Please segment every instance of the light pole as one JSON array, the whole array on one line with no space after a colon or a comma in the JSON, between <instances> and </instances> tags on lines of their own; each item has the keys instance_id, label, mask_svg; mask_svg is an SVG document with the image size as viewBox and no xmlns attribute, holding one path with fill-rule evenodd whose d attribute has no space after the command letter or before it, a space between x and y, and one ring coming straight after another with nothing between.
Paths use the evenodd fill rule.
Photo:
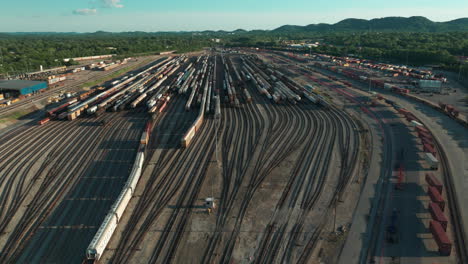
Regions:
<instances>
[{"instance_id":1,"label":"light pole","mask_svg":"<svg viewBox=\"0 0 468 264\"><path fill-rule=\"evenodd\" d=\"M369 77L369 88L368 92L371 93L371 80Z\"/></svg>"}]
</instances>

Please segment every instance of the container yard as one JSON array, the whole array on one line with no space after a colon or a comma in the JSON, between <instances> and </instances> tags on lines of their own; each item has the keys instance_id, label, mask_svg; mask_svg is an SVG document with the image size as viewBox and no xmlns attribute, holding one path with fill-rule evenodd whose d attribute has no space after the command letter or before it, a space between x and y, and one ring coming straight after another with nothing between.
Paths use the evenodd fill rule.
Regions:
<instances>
[{"instance_id":1,"label":"container yard","mask_svg":"<svg viewBox=\"0 0 468 264\"><path fill-rule=\"evenodd\" d=\"M453 192L458 186L453 183L463 181L456 176L463 174L458 166L449 165L447 157L455 159L453 155L458 151L457 147L447 148L440 145L440 139L449 140L436 129L430 119L437 115L444 119L445 124L458 133L466 134L466 124L463 119L453 113L453 108L439 105L400 89L389 88L374 86L375 82L353 75L347 75L342 71L324 68L321 62L284 53L261 51L258 55L279 67L297 68L303 77L296 76L299 82L313 82L312 87L326 90L347 108L356 107L359 115L367 116L377 124L376 133L382 133L381 138L388 150L388 157L393 151L394 159L388 158L388 167L394 168L392 173L382 174L374 180L376 188L365 186L361 196L366 196L375 201L374 197L380 197L372 206L364 201L359 203L348 238L340 258L340 263L350 263L350 260L389 263L396 261L403 263L423 262L452 263L465 262L466 256L464 225L466 227L465 210L460 208L460 203L465 200L466 196ZM426 197L430 202L435 201L446 210L449 203L453 209L444 213L452 218L453 226L449 224L445 234L445 244L456 245L457 255L440 252L440 233L431 232L430 223L424 215L431 219L429 204L425 202L421 205L420 197ZM423 175L430 172L438 173L439 177L432 177L431 183L441 190L440 177L451 190L444 195L433 187L428 188ZM369 233L367 241L358 239L362 233ZM420 239L418 234L429 234L428 239ZM436 112L428 117L423 117L427 111ZM394 138L398 137L398 143L389 144ZM390 177L389 182L381 182L385 177ZM363 212L362 219L358 214L359 210ZM356 250L362 250L359 255L355 255ZM387 217L381 218L382 210ZM373 223L373 228L368 228L369 223ZM387 146L397 144L392 149ZM373 179L367 179L368 185ZM422 111L420 107L429 109Z\"/></svg>"},{"instance_id":2,"label":"container yard","mask_svg":"<svg viewBox=\"0 0 468 264\"><path fill-rule=\"evenodd\" d=\"M283 52L245 49L210 49L192 54L160 54L139 62L128 60L135 68L113 77L117 63L109 62L65 76L49 76L49 85L60 82L82 85L76 78L90 74L100 82L83 89L68 87L31 122L0 131L0 186L2 210L0 214L0 263L390 263L464 263L467 258L464 242L464 210L459 203L453 178L457 171L451 164L452 151L445 147L445 139L424 115L407 103L429 107L455 126L463 127L462 115L452 104L435 104L413 95L417 89L443 89L446 79L430 71L318 54L308 57Z\"/></svg>"}]
</instances>

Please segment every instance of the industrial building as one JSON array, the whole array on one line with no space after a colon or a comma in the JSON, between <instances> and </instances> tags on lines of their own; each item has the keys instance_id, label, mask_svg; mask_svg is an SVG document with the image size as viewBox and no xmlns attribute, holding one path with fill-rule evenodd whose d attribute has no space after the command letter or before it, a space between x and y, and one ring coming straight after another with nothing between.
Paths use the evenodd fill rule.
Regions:
<instances>
[{"instance_id":1,"label":"industrial building","mask_svg":"<svg viewBox=\"0 0 468 264\"><path fill-rule=\"evenodd\" d=\"M423 91L427 92L431 92L440 93L442 88L442 82L438 80L419 80L419 88Z\"/></svg>"},{"instance_id":2,"label":"industrial building","mask_svg":"<svg viewBox=\"0 0 468 264\"><path fill-rule=\"evenodd\" d=\"M7 98L12 97L17 97L21 95L26 95L31 94L40 90L48 88L47 87L47 83L42 81L19 80L0 80L0 93L4 94L6 99Z\"/></svg>"}]
</instances>

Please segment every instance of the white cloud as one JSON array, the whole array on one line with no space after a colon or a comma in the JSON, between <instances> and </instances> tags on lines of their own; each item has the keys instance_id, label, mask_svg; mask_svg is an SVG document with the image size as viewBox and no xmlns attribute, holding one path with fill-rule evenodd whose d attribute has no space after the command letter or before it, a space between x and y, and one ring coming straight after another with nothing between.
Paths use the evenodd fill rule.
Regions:
<instances>
[{"instance_id":1,"label":"white cloud","mask_svg":"<svg viewBox=\"0 0 468 264\"><path fill-rule=\"evenodd\" d=\"M93 15L97 14L97 10L95 9L83 8L85 9L77 9L73 11L73 14L78 15Z\"/></svg>"},{"instance_id":2,"label":"white cloud","mask_svg":"<svg viewBox=\"0 0 468 264\"><path fill-rule=\"evenodd\" d=\"M100 0L100 1L104 7L111 8L122 8L125 6L120 3L122 1L120 0Z\"/></svg>"}]
</instances>

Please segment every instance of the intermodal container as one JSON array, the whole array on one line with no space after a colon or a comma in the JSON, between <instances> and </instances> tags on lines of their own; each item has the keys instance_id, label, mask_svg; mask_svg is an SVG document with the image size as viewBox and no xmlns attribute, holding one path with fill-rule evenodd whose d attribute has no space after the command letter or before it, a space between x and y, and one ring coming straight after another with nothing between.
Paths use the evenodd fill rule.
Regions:
<instances>
[{"instance_id":1,"label":"intermodal container","mask_svg":"<svg viewBox=\"0 0 468 264\"><path fill-rule=\"evenodd\" d=\"M416 129L418 132L424 132L429 134L429 132L425 127L421 126L417 126Z\"/></svg>"},{"instance_id":2,"label":"intermodal container","mask_svg":"<svg viewBox=\"0 0 468 264\"><path fill-rule=\"evenodd\" d=\"M447 230L448 222L447 218L442 211L439 206L435 203L429 203L429 208L428 208L431 215L432 219L438 222L439 222L445 232Z\"/></svg>"},{"instance_id":3,"label":"intermodal container","mask_svg":"<svg viewBox=\"0 0 468 264\"><path fill-rule=\"evenodd\" d=\"M159 112L161 112L165 109L167 105L167 101L165 101L161 106L159 109Z\"/></svg>"},{"instance_id":4,"label":"intermodal container","mask_svg":"<svg viewBox=\"0 0 468 264\"><path fill-rule=\"evenodd\" d=\"M417 120L417 119L412 113L408 112L405 116L406 120L409 122L414 121L412 120Z\"/></svg>"},{"instance_id":5,"label":"intermodal container","mask_svg":"<svg viewBox=\"0 0 468 264\"><path fill-rule=\"evenodd\" d=\"M50 121L50 118L48 117L46 118L45 118L39 121L38 124L41 125L42 125Z\"/></svg>"},{"instance_id":6,"label":"intermodal container","mask_svg":"<svg viewBox=\"0 0 468 264\"><path fill-rule=\"evenodd\" d=\"M429 186L436 188L440 195L443 191L443 184L437 179L433 173L426 173L425 176L426 181Z\"/></svg>"},{"instance_id":7,"label":"intermodal container","mask_svg":"<svg viewBox=\"0 0 468 264\"><path fill-rule=\"evenodd\" d=\"M445 202L443 198L436 188L431 186L429 186L428 189L428 194L431 199L431 201L439 205L440 208L443 212L445 209Z\"/></svg>"},{"instance_id":8,"label":"intermodal container","mask_svg":"<svg viewBox=\"0 0 468 264\"><path fill-rule=\"evenodd\" d=\"M427 144L434 148L435 146L431 138L428 138L424 136L421 136L420 138L423 145L426 144Z\"/></svg>"},{"instance_id":9,"label":"intermodal container","mask_svg":"<svg viewBox=\"0 0 468 264\"><path fill-rule=\"evenodd\" d=\"M452 244L449 239L441 224L436 221L430 221L430 229L436 243L437 243L439 251L439 254L445 256L449 256L451 253Z\"/></svg>"},{"instance_id":10,"label":"intermodal container","mask_svg":"<svg viewBox=\"0 0 468 264\"><path fill-rule=\"evenodd\" d=\"M423 131L418 131L418 137L422 138L423 137L428 138L426 139L431 139L432 141L432 136L430 134Z\"/></svg>"},{"instance_id":11,"label":"intermodal container","mask_svg":"<svg viewBox=\"0 0 468 264\"><path fill-rule=\"evenodd\" d=\"M403 108L401 108L397 111L401 114L406 115L408 112L409 114L409 111Z\"/></svg>"},{"instance_id":12,"label":"intermodal container","mask_svg":"<svg viewBox=\"0 0 468 264\"><path fill-rule=\"evenodd\" d=\"M148 142L148 135L147 131L144 131L142 134L140 142L140 144L147 144Z\"/></svg>"},{"instance_id":13,"label":"intermodal container","mask_svg":"<svg viewBox=\"0 0 468 264\"><path fill-rule=\"evenodd\" d=\"M423 146L424 152L426 152L430 153L434 155L435 158L436 156L436 152L434 148L428 144L424 144Z\"/></svg>"},{"instance_id":14,"label":"intermodal container","mask_svg":"<svg viewBox=\"0 0 468 264\"><path fill-rule=\"evenodd\" d=\"M412 121L411 122L411 126L416 127L422 127L424 126L420 123L414 120Z\"/></svg>"}]
</instances>

